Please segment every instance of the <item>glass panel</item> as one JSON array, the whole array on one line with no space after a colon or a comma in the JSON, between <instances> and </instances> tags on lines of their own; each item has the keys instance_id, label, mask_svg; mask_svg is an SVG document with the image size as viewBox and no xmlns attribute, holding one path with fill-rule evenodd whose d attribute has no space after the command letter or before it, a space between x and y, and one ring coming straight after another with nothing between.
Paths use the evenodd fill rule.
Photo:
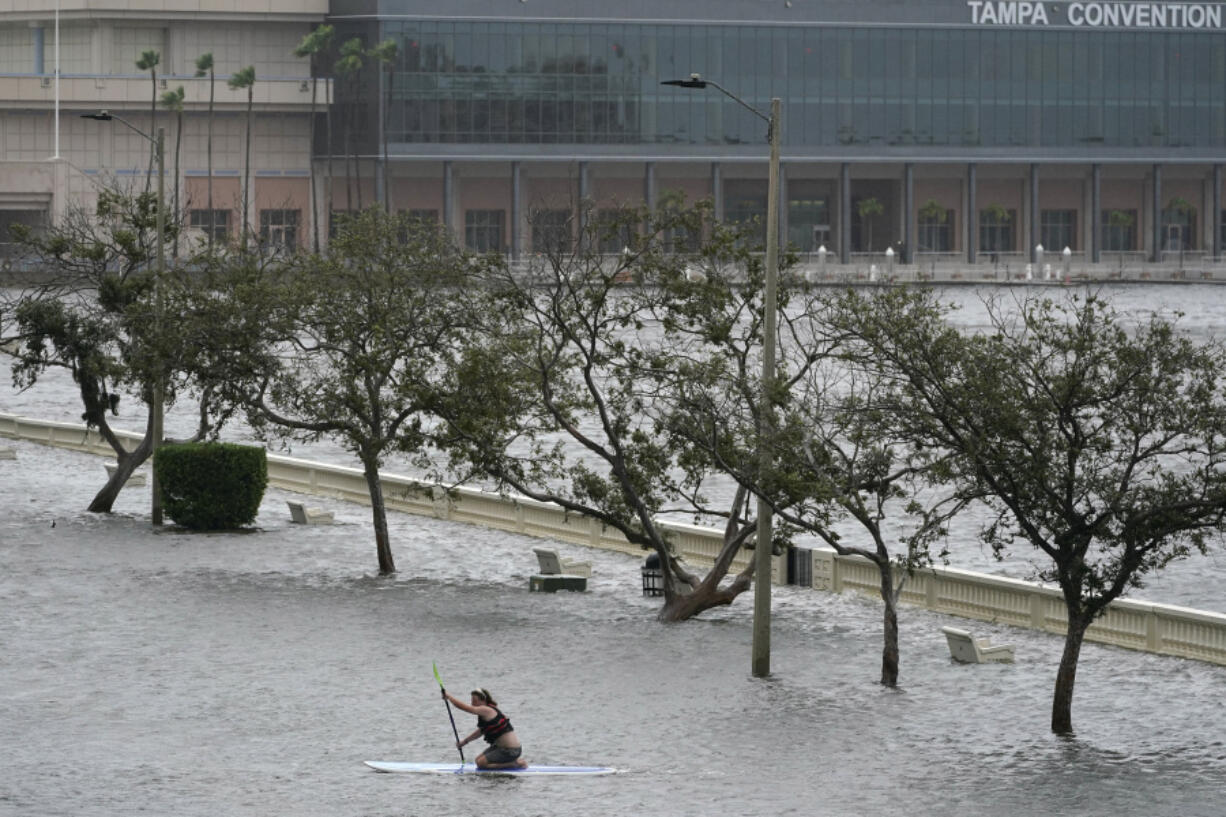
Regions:
<instances>
[{"instance_id":1,"label":"glass panel","mask_svg":"<svg viewBox=\"0 0 1226 817\"><path fill-rule=\"evenodd\" d=\"M503 227L505 220L505 210L465 210L465 243L468 248L480 252L504 252Z\"/></svg>"}]
</instances>

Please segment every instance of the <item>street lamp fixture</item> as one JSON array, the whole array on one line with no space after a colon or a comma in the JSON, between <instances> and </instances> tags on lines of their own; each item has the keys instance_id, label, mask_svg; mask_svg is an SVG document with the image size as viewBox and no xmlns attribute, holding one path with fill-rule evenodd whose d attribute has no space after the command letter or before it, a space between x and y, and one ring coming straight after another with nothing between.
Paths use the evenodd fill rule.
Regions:
<instances>
[{"instance_id":1,"label":"street lamp fixture","mask_svg":"<svg viewBox=\"0 0 1226 817\"><path fill-rule=\"evenodd\" d=\"M154 148L158 169L156 212L157 247L155 273L155 312L159 328L164 309L163 298L163 282L165 271L164 237L165 227L164 160L165 130L158 126L155 138L121 117L106 110L101 110L91 114L82 114L81 118L104 122L117 121L150 142ZM165 384L163 375L160 371L154 378L151 410L152 414L150 434L151 438L150 460L154 459L163 437ZM163 525L163 515L157 471L154 466L151 481L151 520L154 525Z\"/></svg>"},{"instance_id":2,"label":"street lamp fixture","mask_svg":"<svg viewBox=\"0 0 1226 817\"><path fill-rule=\"evenodd\" d=\"M763 330L762 371L759 417L759 471L762 476L769 471L772 459L769 445L764 443L772 436L773 427L770 396L776 368L775 361L779 235L780 129L781 103L778 97L772 98L769 116L758 110L713 80L703 79L699 73L690 73L690 78L662 81L663 85L699 90L713 87L767 123L768 129L767 138L770 146L765 273L763 300L764 319ZM751 663L753 677L765 677L770 675L770 644L772 556L772 510L769 502L759 494L757 509L757 527L755 547L755 590L753 636Z\"/></svg>"}]
</instances>

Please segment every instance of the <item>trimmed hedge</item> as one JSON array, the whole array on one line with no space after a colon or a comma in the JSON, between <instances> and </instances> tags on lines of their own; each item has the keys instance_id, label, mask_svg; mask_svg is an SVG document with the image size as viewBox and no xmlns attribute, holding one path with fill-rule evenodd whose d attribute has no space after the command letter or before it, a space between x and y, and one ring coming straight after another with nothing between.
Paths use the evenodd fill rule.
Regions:
<instances>
[{"instance_id":1,"label":"trimmed hedge","mask_svg":"<svg viewBox=\"0 0 1226 817\"><path fill-rule=\"evenodd\" d=\"M254 522L268 481L266 453L263 448L226 443L211 442L168 444L158 448L153 466L158 479L164 512L177 523L193 530L224 530L237 528Z\"/></svg>"}]
</instances>

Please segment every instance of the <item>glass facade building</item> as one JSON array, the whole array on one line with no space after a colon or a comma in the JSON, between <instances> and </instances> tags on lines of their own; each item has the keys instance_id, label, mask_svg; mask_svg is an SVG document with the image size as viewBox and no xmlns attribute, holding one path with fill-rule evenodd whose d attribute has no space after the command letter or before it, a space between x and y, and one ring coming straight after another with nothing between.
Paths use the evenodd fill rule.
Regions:
<instances>
[{"instance_id":1,"label":"glass facade building","mask_svg":"<svg viewBox=\"0 0 1226 817\"><path fill-rule=\"evenodd\" d=\"M660 77L687 76L691 71L723 79L744 99L763 110L775 94L787 102L783 141L789 146L1100 147L1224 148L1226 139L1226 35L1222 32L1019 30L861 27L806 27L657 24L394 21L384 24L379 36L393 38L401 47L388 126L391 141L399 143L564 143L610 145L707 145L760 143L762 129L730 99L659 86Z\"/></svg>"},{"instance_id":2,"label":"glass facade building","mask_svg":"<svg viewBox=\"0 0 1226 817\"><path fill-rule=\"evenodd\" d=\"M337 80L335 109L341 120L357 124L351 140L371 161L370 184L379 189L384 135L393 179L385 192L408 208L439 207L444 221L485 248L495 241L513 255L532 250L527 212L547 197L556 221L558 197L652 201L666 188L714 198L722 218L748 219L765 211L765 130L761 120L718 92L662 86L660 81L698 74L716 80L759 111L782 99L784 184L782 235L802 252L826 248L843 260L895 246L911 262L921 253L956 254L977 263L982 252L1035 258L1035 247L1068 248L1097 263L1104 252L1145 254L1155 261L1170 250L1220 255L1222 171L1226 147L1226 5L1173 2L1073 2L918 0L906 3L760 0L662 0L611 5L582 0L453 0L444 7L419 0L333 0L331 20L340 40L395 41L399 53L393 66L367 66L353 81ZM426 202L421 186L437 188Z\"/></svg>"}]
</instances>

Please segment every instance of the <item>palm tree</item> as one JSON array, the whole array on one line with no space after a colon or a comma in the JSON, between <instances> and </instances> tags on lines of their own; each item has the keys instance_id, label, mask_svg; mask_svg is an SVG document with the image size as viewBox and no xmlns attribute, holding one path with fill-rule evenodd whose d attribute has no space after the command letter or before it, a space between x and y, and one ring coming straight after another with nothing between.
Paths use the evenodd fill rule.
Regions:
<instances>
[{"instance_id":1,"label":"palm tree","mask_svg":"<svg viewBox=\"0 0 1226 817\"><path fill-rule=\"evenodd\" d=\"M213 54L209 51L199 56L196 60L196 77L209 76L209 98L206 146L207 160L207 197L208 219L208 249L212 251L215 231L215 214L213 198L213 128L215 79Z\"/></svg>"},{"instance_id":2,"label":"palm tree","mask_svg":"<svg viewBox=\"0 0 1226 817\"><path fill-rule=\"evenodd\" d=\"M336 62L334 70L336 75L346 77L347 81L346 97L350 106L356 108L355 102L359 86L359 73L362 67L362 58L365 53L360 38L355 37L343 43L340 49L341 58ZM359 169L359 163L356 146L352 144L353 121L356 117L351 109L345 117L345 126L344 139L346 162L346 210L353 210L352 186ZM357 181L357 209L362 210L360 177ZM351 173L348 166L351 157L354 168Z\"/></svg>"},{"instance_id":3,"label":"palm tree","mask_svg":"<svg viewBox=\"0 0 1226 817\"><path fill-rule=\"evenodd\" d=\"M254 66L249 66L233 74L228 81L228 87L234 90L247 89L247 108L244 162L244 177L242 193L242 220L241 245L244 251L247 249L247 241L250 224L249 217L250 182L250 158L253 108L253 89L256 78Z\"/></svg>"},{"instance_id":4,"label":"palm tree","mask_svg":"<svg viewBox=\"0 0 1226 817\"><path fill-rule=\"evenodd\" d=\"M382 136L384 205L387 213L393 213L390 183L390 172L388 142L388 119L393 96L393 85L395 73L395 64L399 54L398 45L394 39L386 39L369 50L368 55L379 63L386 72L386 89L380 128Z\"/></svg>"},{"instance_id":5,"label":"palm tree","mask_svg":"<svg viewBox=\"0 0 1226 817\"><path fill-rule=\"evenodd\" d=\"M176 90L165 92L161 98L162 105L176 114L176 131L174 161L174 174L173 211L177 220L180 215L180 163L185 91L183 86L179 86ZM179 230L175 230L174 235L172 254L172 258L178 258L179 250Z\"/></svg>"},{"instance_id":6,"label":"palm tree","mask_svg":"<svg viewBox=\"0 0 1226 817\"><path fill-rule=\"evenodd\" d=\"M310 195L314 240L314 250L317 254L320 250L320 228L318 216L317 189L315 167L315 129L318 77L318 56L330 49L335 29L329 25L322 25L306 35L293 52L294 56L301 58L310 58L312 91L310 119ZM326 106L328 125L329 143L326 151L329 155L327 172L328 204L328 211L331 212L330 180L330 167L330 105Z\"/></svg>"},{"instance_id":7,"label":"palm tree","mask_svg":"<svg viewBox=\"0 0 1226 817\"><path fill-rule=\"evenodd\" d=\"M151 49L142 52L140 57L135 63L136 67L143 71L150 71L152 86L151 109L151 135L156 138L157 126L157 73L156 69L160 62L160 52ZM149 191L150 182L156 159L156 141L151 148L149 166L146 178L146 195Z\"/></svg>"}]
</instances>

